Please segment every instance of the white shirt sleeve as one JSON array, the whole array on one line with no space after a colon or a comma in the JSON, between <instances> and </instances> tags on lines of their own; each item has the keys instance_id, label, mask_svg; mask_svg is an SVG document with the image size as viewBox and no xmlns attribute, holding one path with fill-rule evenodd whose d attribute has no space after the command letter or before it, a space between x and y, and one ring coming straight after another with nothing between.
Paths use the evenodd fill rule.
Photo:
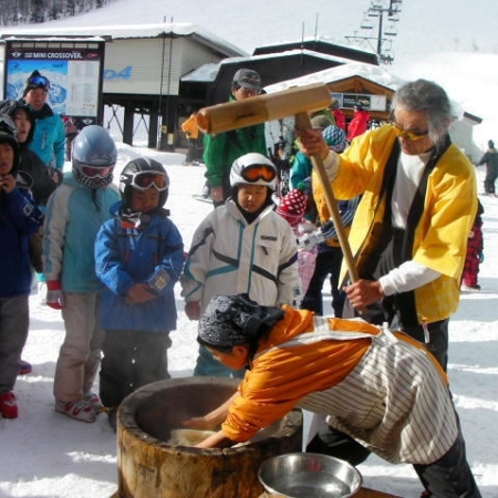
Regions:
<instances>
[{"instance_id":1,"label":"white shirt sleeve","mask_svg":"<svg viewBox=\"0 0 498 498\"><path fill-rule=\"evenodd\" d=\"M338 155L333 151L329 150L329 152L322 162L323 162L324 169L329 180L329 181L333 181L337 175L339 168L339 164Z\"/></svg>"},{"instance_id":2,"label":"white shirt sleeve","mask_svg":"<svg viewBox=\"0 0 498 498\"><path fill-rule=\"evenodd\" d=\"M386 296L392 295L398 293L407 292L424 285L434 280L439 277L441 273L418 263L412 260L409 260L400 265L399 267L392 270L387 274L379 278L380 284Z\"/></svg>"}]
</instances>

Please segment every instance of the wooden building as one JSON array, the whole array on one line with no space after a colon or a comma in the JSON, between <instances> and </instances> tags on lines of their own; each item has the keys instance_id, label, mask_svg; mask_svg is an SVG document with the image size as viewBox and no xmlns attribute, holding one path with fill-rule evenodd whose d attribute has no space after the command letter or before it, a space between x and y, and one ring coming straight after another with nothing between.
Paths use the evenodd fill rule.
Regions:
<instances>
[{"instance_id":1,"label":"wooden building","mask_svg":"<svg viewBox=\"0 0 498 498\"><path fill-rule=\"evenodd\" d=\"M390 120L392 99L395 92L405 81L380 67L367 64L351 62L347 64L305 76L281 82L264 87L268 93L284 90L291 87L305 85L313 83L326 83L330 89L331 97L336 97L341 104L341 108L349 121L353 115L353 107L355 103L361 103L370 114L372 119L381 124ZM473 127L481 123L482 119L461 109L454 109L461 114L450 126L449 131L452 141L463 150L471 161L477 161L480 152L473 142Z\"/></svg>"},{"instance_id":2,"label":"wooden building","mask_svg":"<svg viewBox=\"0 0 498 498\"><path fill-rule=\"evenodd\" d=\"M174 148L174 132L177 122L177 109L180 99L179 93L181 76L206 63L217 63L227 57L248 55L239 49L196 25L181 23L160 23L162 24L134 25L98 26L71 28L38 28L20 29L14 34L2 33L2 37L20 36L28 34L49 37L52 41L69 36L98 36L106 38L105 59L103 79L103 105L112 107L112 118L117 120L125 143L132 144L135 127L135 116L148 117L147 127L149 147ZM204 103L202 95L198 101Z\"/></svg>"},{"instance_id":3,"label":"wooden building","mask_svg":"<svg viewBox=\"0 0 498 498\"><path fill-rule=\"evenodd\" d=\"M236 71L241 68L246 68L254 70L260 74L263 86L271 85L275 83L308 75L345 64L350 61L345 59L307 50L292 50L287 52L244 57L234 57L224 59L217 68L217 72L213 72L214 79L206 82L206 105L211 105L226 102L230 94L232 80ZM197 81L199 73L205 69L200 67L199 71L195 71L182 77L182 95L187 93L192 81Z\"/></svg>"}]
</instances>

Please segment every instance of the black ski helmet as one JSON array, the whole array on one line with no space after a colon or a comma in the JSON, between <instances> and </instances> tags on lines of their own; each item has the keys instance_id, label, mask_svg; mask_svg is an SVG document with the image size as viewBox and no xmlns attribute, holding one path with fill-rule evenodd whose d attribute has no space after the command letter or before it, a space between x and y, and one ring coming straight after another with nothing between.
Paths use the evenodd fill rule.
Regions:
<instances>
[{"instance_id":1,"label":"black ski helmet","mask_svg":"<svg viewBox=\"0 0 498 498\"><path fill-rule=\"evenodd\" d=\"M13 150L14 154L14 159L12 168L10 172L12 174L16 171L19 166L20 162L20 148L19 143L17 139L17 129L14 123L10 117L3 113L0 117L0 143L8 143Z\"/></svg>"},{"instance_id":2,"label":"black ski helmet","mask_svg":"<svg viewBox=\"0 0 498 498\"><path fill-rule=\"evenodd\" d=\"M19 142L19 146L22 151L27 148L32 141L34 135L35 127L35 118L31 109L24 101L20 100L5 100L0 102L0 114L6 114L15 122L16 115L18 111L23 111L27 117L31 125L30 130L27 136L25 141L22 143Z\"/></svg>"},{"instance_id":3,"label":"black ski helmet","mask_svg":"<svg viewBox=\"0 0 498 498\"><path fill-rule=\"evenodd\" d=\"M169 189L169 178L165 169L161 163L156 160L146 157L138 157L128 162L121 172L119 184L119 189L123 202L124 207L131 207L131 190L133 189L134 179L137 174L147 172L158 172L165 175L165 181L166 188L160 191L159 202L158 207L163 207L167 200Z\"/></svg>"}]
</instances>

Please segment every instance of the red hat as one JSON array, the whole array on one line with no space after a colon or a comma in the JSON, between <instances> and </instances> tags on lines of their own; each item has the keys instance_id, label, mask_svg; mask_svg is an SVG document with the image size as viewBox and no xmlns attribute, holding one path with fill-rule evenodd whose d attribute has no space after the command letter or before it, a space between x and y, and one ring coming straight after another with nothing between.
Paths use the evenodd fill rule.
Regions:
<instances>
[{"instance_id":1,"label":"red hat","mask_svg":"<svg viewBox=\"0 0 498 498\"><path fill-rule=\"evenodd\" d=\"M300 222L305 215L307 204L307 195L300 189L297 188L292 190L280 200L280 203L276 210L277 213L285 219L292 226Z\"/></svg>"}]
</instances>

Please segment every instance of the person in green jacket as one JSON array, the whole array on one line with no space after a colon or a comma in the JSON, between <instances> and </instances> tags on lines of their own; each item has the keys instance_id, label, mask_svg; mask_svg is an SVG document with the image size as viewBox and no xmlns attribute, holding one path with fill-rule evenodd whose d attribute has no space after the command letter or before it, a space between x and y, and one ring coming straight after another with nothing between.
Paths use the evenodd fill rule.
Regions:
<instances>
[{"instance_id":1,"label":"person in green jacket","mask_svg":"<svg viewBox=\"0 0 498 498\"><path fill-rule=\"evenodd\" d=\"M254 152L267 156L268 154L265 137L265 131L264 124L260 124L213 135L205 135L203 160L206 165L206 171L205 175L213 203L215 207L222 205L231 194L231 189L229 181L230 167L237 158L247 153ZM242 68L235 73L231 85L231 95L229 101L239 101L261 94L261 77L255 70Z\"/></svg>"}]
</instances>

